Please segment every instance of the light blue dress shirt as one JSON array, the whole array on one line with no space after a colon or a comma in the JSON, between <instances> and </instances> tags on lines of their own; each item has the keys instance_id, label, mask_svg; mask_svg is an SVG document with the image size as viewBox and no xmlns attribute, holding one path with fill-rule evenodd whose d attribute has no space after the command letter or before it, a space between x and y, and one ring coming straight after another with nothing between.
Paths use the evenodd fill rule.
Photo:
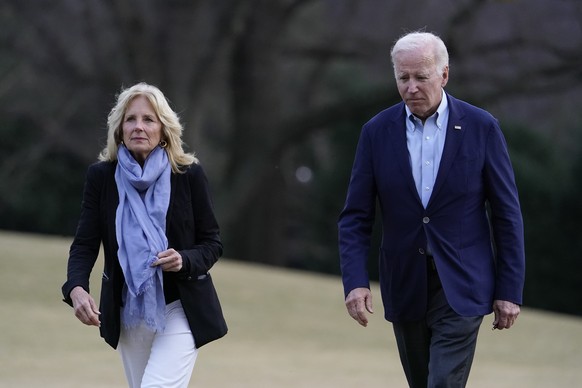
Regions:
<instances>
[{"instance_id":1,"label":"light blue dress shirt","mask_svg":"<svg viewBox=\"0 0 582 388\"><path fill-rule=\"evenodd\" d=\"M406 128L407 143L409 154L409 158L416 187L424 207L426 208L433 190L444 147L449 114L448 102L445 94L443 90L441 102L436 112L425 120L424 125L420 119L413 115L408 107L405 108L407 113Z\"/></svg>"}]
</instances>

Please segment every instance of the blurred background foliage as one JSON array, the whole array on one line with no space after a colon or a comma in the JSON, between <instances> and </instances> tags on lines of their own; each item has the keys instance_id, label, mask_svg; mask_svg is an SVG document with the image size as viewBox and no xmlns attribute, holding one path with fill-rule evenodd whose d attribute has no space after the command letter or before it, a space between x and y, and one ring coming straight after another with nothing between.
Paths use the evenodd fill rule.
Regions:
<instances>
[{"instance_id":1,"label":"blurred background foliage","mask_svg":"<svg viewBox=\"0 0 582 388\"><path fill-rule=\"evenodd\" d=\"M441 35L452 55L448 92L490 111L500 120L507 138L516 173L526 226L527 274L525 302L529 306L582 316L582 235L578 220L582 219L582 6L579 0L412 0L390 1L364 0L38 0L34 1L3 0L0 9L0 229L72 236L75 232L85 171L105 144L106 117L120 89L144 80L161 88L186 125L185 142L198 155L209 176L228 257L333 274L339 273L336 220L343 204L359 130L372 115L398 101L388 52L394 40L406 31L424 29ZM377 238L370 259L370 273L376 278Z\"/></svg>"}]
</instances>

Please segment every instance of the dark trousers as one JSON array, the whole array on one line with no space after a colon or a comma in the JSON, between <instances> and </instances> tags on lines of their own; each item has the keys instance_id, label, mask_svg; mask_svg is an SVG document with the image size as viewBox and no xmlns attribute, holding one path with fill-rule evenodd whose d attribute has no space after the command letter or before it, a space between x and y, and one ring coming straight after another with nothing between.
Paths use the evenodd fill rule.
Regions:
<instances>
[{"instance_id":1,"label":"dark trousers","mask_svg":"<svg viewBox=\"0 0 582 388\"><path fill-rule=\"evenodd\" d=\"M484 316L470 317L463 317L454 312L447 302L438 274L433 263L429 263L428 290L429 294L427 312L425 319L415 322L393 323L394 330L401 360L410 388L465 387L467 382L475 351L478 332Z\"/></svg>"}]
</instances>

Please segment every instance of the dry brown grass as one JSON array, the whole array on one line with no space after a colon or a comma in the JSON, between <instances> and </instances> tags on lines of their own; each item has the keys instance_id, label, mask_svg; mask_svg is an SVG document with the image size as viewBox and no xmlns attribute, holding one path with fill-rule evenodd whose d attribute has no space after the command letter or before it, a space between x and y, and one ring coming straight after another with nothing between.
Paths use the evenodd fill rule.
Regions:
<instances>
[{"instance_id":1,"label":"dry brown grass","mask_svg":"<svg viewBox=\"0 0 582 388\"><path fill-rule=\"evenodd\" d=\"M367 329L361 328L344 313L341 284L338 278L283 270L222 259L213 272L231 332L224 338L201 349L191 387L272 387L276 388L299 387L405 387L391 328L383 319L378 290L374 289L376 313ZM100 339L96 329L83 326L74 317L70 308L60 301L60 286L64 279L69 239L2 232L0 236L2 257L0 264L0 387L124 387L125 382L119 356ZM481 333L475 362L469 383L469 387L578 387L582 378L582 319L547 313L524 308L517 326L509 331L490 331L491 317L486 317ZM100 273L101 262L97 262L96 276Z\"/></svg>"}]
</instances>

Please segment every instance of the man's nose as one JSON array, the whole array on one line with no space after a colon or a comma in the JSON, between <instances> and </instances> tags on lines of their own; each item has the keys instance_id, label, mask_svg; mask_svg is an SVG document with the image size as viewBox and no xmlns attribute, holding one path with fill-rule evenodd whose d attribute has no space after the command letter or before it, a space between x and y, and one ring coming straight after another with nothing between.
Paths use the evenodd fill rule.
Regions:
<instances>
[{"instance_id":1,"label":"man's nose","mask_svg":"<svg viewBox=\"0 0 582 388\"><path fill-rule=\"evenodd\" d=\"M408 86L408 92L410 93L414 93L418 91L417 82L412 80L410 80Z\"/></svg>"}]
</instances>

